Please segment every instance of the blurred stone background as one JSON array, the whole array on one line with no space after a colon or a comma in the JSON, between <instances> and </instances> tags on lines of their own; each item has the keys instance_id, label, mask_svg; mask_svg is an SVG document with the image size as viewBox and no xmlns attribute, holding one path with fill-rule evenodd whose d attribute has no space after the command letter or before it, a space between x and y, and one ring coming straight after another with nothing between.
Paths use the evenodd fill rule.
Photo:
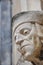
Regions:
<instances>
[{"instance_id":1,"label":"blurred stone background","mask_svg":"<svg viewBox=\"0 0 43 65\"><path fill-rule=\"evenodd\" d=\"M36 11L40 11L43 10L43 0L11 0L13 1L9 0L0 0L0 65L12 65L12 46L11 33L11 20L14 15L20 12L25 11L34 11L32 10Z\"/></svg>"},{"instance_id":2,"label":"blurred stone background","mask_svg":"<svg viewBox=\"0 0 43 65\"><path fill-rule=\"evenodd\" d=\"M11 40L11 2L8 0L1 0L0 3L0 65L11 65L11 45L12 47Z\"/></svg>"}]
</instances>

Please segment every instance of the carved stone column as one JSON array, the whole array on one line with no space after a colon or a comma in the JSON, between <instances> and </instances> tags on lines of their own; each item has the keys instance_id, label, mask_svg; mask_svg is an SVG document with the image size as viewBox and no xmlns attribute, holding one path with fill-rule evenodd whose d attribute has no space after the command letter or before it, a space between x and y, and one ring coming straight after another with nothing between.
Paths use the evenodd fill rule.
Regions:
<instances>
[{"instance_id":1,"label":"carved stone column","mask_svg":"<svg viewBox=\"0 0 43 65\"><path fill-rule=\"evenodd\" d=\"M18 13L24 11L41 11L41 1L39 0L12 0L12 16L13 16Z\"/></svg>"}]
</instances>

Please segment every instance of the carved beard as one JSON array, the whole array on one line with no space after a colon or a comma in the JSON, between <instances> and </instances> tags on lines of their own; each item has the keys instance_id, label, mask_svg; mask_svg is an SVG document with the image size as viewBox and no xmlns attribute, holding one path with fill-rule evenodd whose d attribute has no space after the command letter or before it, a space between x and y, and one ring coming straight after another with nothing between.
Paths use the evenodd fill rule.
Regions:
<instances>
[{"instance_id":1,"label":"carved beard","mask_svg":"<svg viewBox=\"0 0 43 65\"><path fill-rule=\"evenodd\" d=\"M15 31L14 37L16 42L16 45L19 46L17 50L25 57L29 56L27 55L32 55L36 57L38 57L40 54L41 46L41 42L38 36L37 31L35 25L35 24L28 23L24 23L20 25L19 25Z\"/></svg>"}]
</instances>

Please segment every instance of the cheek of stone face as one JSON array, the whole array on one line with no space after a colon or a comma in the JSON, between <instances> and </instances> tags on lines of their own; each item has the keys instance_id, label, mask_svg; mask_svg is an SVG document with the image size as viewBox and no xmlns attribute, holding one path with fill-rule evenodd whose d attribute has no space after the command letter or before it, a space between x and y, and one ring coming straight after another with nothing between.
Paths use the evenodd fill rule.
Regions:
<instances>
[{"instance_id":1,"label":"cheek of stone face","mask_svg":"<svg viewBox=\"0 0 43 65\"><path fill-rule=\"evenodd\" d=\"M43 43L43 25L36 24L37 32L39 36L42 43Z\"/></svg>"}]
</instances>

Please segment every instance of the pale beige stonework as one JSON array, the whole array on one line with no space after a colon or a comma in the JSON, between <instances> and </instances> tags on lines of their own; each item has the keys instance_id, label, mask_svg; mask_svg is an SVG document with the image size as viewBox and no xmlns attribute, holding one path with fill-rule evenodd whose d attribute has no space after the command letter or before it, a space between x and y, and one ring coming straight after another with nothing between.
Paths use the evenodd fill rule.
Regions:
<instances>
[{"instance_id":1,"label":"pale beige stonework","mask_svg":"<svg viewBox=\"0 0 43 65\"><path fill-rule=\"evenodd\" d=\"M41 11L41 0L12 0L12 16L13 16L18 13L20 12L27 11Z\"/></svg>"}]
</instances>

